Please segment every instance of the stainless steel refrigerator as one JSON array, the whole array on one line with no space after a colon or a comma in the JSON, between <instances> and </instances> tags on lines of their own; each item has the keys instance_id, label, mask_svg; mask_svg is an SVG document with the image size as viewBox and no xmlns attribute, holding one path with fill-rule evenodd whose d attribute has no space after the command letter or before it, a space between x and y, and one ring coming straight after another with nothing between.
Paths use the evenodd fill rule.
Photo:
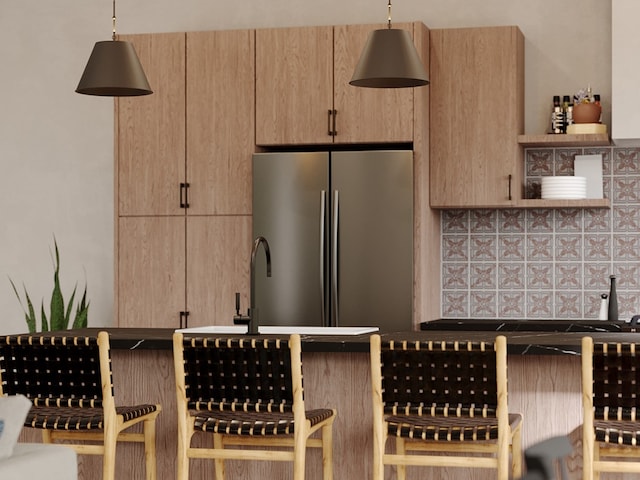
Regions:
<instances>
[{"instance_id":1,"label":"stainless steel refrigerator","mask_svg":"<svg viewBox=\"0 0 640 480\"><path fill-rule=\"evenodd\" d=\"M267 239L271 252L272 277L266 277L266 258L259 254L256 265L255 299L261 325L348 326L379 326L381 331L410 330L412 325L413 269L413 152L402 150L388 151L364 151L267 153L255 154L253 160L253 237L262 236Z\"/></svg>"}]
</instances>

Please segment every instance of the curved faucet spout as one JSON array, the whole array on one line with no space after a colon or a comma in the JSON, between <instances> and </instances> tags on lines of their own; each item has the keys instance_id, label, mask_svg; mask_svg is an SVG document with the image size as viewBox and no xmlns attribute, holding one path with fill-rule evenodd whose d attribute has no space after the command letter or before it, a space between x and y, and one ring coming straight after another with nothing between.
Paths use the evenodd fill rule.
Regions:
<instances>
[{"instance_id":1,"label":"curved faucet spout","mask_svg":"<svg viewBox=\"0 0 640 480\"><path fill-rule=\"evenodd\" d=\"M259 323L258 312L255 303L255 277L256 259L257 251L262 243L265 252L266 260L266 273L267 277L271 277L271 257L269 244L265 237L259 236L255 239L251 255L250 272L250 306L248 315L249 319L248 333L253 334L257 334L259 329Z\"/></svg>"}]
</instances>

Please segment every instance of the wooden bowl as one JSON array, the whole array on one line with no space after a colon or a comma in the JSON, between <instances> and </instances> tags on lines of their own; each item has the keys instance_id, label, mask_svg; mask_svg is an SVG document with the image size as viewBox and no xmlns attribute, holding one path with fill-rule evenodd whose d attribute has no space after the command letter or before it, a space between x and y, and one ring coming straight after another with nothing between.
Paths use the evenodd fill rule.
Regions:
<instances>
[{"instance_id":1,"label":"wooden bowl","mask_svg":"<svg viewBox=\"0 0 640 480\"><path fill-rule=\"evenodd\" d=\"M595 103L580 103L573 106L573 123L598 123L600 118L601 112L601 106Z\"/></svg>"}]
</instances>

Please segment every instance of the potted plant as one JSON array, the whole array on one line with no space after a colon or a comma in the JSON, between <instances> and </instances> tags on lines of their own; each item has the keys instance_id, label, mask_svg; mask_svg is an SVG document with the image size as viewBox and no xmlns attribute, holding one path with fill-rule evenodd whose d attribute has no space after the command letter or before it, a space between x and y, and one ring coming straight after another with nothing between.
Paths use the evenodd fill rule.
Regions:
<instances>
[{"instance_id":1,"label":"potted plant","mask_svg":"<svg viewBox=\"0 0 640 480\"><path fill-rule=\"evenodd\" d=\"M50 304L49 314L45 313L44 300L41 305L41 315L40 330L44 332L48 331L61 330L67 329L71 320L71 316L76 293L77 285L75 286L71 295L67 306L65 308L65 301L61 290L59 277L60 267L60 258L57 243L54 236L54 285L51 297ZM13 281L9 279L15 294L23 309L29 333L34 333L38 331L37 318L33 304L25 286L23 284L24 294L24 303ZM72 326L73 329L86 328L88 320L88 315L89 303L87 300L87 287L86 284L82 297L77 303L73 317Z\"/></svg>"},{"instance_id":2,"label":"potted plant","mask_svg":"<svg viewBox=\"0 0 640 480\"><path fill-rule=\"evenodd\" d=\"M592 94L590 86L589 88L579 90L574 96L574 103L572 115L573 121L575 123L598 123L601 115L601 107Z\"/></svg>"}]
</instances>

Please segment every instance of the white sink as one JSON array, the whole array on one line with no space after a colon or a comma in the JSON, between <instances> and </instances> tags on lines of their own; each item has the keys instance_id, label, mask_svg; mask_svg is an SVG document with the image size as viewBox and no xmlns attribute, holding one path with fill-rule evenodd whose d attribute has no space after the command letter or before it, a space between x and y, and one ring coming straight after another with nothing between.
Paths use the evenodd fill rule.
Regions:
<instances>
[{"instance_id":1,"label":"white sink","mask_svg":"<svg viewBox=\"0 0 640 480\"><path fill-rule=\"evenodd\" d=\"M379 327L324 327L302 326L259 326L259 333L264 334L273 334L288 335L292 334L311 335L360 335L379 331ZM194 334L243 334L247 332L247 325L239 325L225 326L221 325L219 326L211 326L195 327L175 330L178 332Z\"/></svg>"}]
</instances>

